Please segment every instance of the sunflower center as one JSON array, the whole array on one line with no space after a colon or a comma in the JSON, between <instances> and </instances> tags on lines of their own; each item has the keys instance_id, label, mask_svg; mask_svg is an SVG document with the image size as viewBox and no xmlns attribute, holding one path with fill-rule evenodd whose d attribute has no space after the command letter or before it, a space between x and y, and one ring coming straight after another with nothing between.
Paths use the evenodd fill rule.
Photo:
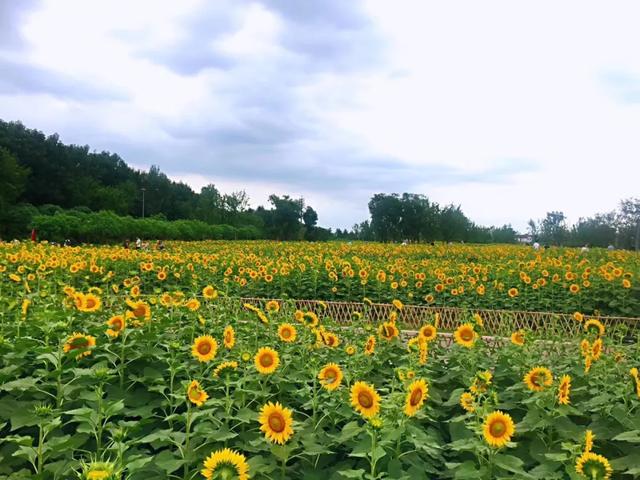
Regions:
<instances>
[{"instance_id":1,"label":"sunflower center","mask_svg":"<svg viewBox=\"0 0 640 480\"><path fill-rule=\"evenodd\" d=\"M260 357L260 362L261 366L265 367L269 367L273 365L274 361L273 362L273 357L269 354L265 354Z\"/></svg>"},{"instance_id":2,"label":"sunflower center","mask_svg":"<svg viewBox=\"0 0 640 480\"><path fill-rule=\"evenodd\" d=\"M358 401L361 406L365 408L369 408L372 407L373 403L373 399L370 393L366 392L360 392L358 395Z\"/></svg>"},{"instance_id":3,"label":"sunflower center","mask_svg":"<svg viewBox=\"0 0 640 480\"><path fill-rule=\"evenodd\" d=\"M325 379L326 379L328 383L333 383L337 377L337 375L335 371L334 370L330 370L325 373Z\"/></svg>"},{"instance_id":4,"label":"sunflower center","mask_svg":"<svg viewBox=\"0 0 640 480\"><path fill-rule=\"evenodd\" d=\"M72 347L75 348L83 348L88 346L88 340L84 337L79 337L81 338L74 339L72 343Z\"/></svg>"},{"instance_id":5,"label":"sunflower center","mask_svg":"<svg viewBox=\"0 0 640 480\"><path fill-rule=\"evenodd\" d=\"M462 340L467 341L471 341L473 338L473 332L469 329L465 329L461 331L460 336Z\"/></svg>"},{"instance_id":6,"label":"sunflower center","mask_svg":"<svg viewBox=\"0 0 640 480\"><path fill-rule=\"evenodd\" d=\"M422 398L422 392L420 388L414 390L411 394L409 402L412 407L414 407L419 404L419 403Z\"/></svg>"},{"instance_id":7,"label":"sunflower center","mask_svg":"<svg viewBox=\"0 0 640 480\"><path fill-rule=\"evenodd\" d=\"M288 329L284 329L282 332L282 337L287 339L291 337L291 331Z\"/></svg>"},{"instance_id":8,"label":"sunflower center","mask_svg":"<svg viewBox=\"0 0 640 480\"><path fill-rule=\"evenodd\" d=\"M201 355L206 355L211 352L211 346L209 342L203 342L199 344L197 349L198 351Z\"/></svg>"},{"instance_id":9,"label":"sunflower center","mask_svg":"<svg viewBox=\"0 0 640 480\"><path fill-rule=\"evenodd\" d=\"M500 437L501 436L505 433L506 429L506 425L501 421L494 421L490 426L489 430L492 436L496 437Z\"/></svg>"},{"instance_id":10,"label":"sunflower center","mask_svg":"<svg viewBox=\"0 0 640 480\"><path fill-rule=\"evenodd\" d=\"M112 325L116 330L121 330L123 325L122 323L122 319L118 318L117 318L113 320Z\"/></svg>"},{"instance_id":11,"label":"sunflower center","mask_svg":"<svg viewBox=\"0 0 640 480\"><path fill-rule=\"evenodd\" d=\"M270 415L268 421L270 429L278 433L284 431L285 427L285 422L283 417L279 413L275 413Z\"/></svg>"},{"instance_id":12,"label":"sunflower center","mask_svg":"<svg viewBox=\"0 0 640 480\"><path fill-rule=\"evenodd\" d=\"M91 298L90 297L87 301L86 307L89 308L93 308L96 304L95 300Z\"/></svg>"},{"instance_id":13,"label":"sunflower center","mask_svg":"<svg viewBox=\"0 0 640 480\"><path fill-rule=\"evenodd\" d=\"M138 306L133 310L133 314L137 317L141 317L145 316L146 311L144 307L145 306Z\"/></svg>"}]
</instances>

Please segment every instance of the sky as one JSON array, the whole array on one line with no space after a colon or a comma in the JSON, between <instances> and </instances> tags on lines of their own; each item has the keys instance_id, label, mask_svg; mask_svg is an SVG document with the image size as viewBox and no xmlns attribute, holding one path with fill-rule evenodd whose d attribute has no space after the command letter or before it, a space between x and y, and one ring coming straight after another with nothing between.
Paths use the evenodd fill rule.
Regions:
<instances>
[{"instance_id":1,"label":"sky","mask_svg":"<svg viewBox=\"0 0 640 480\"><path fill-rule=\"evenodd\" d=\"M62 141L117 153L131 166L145 170L155 163L172 179L186 182L196 191L211 182L224 192L245 189L254 205L266 205L270 193L300 196L318 211L320 225L343 229L368 218L367 202L374 193L420 193L441 204L457 204L475 222L486 226L510 223L522 232L530 218L541 219L547 211L562 210L571 222L593 214L613 210L621 199L640 195L640 3L635 1L515 1L337 0L171 0L0 0L0 119L18 121L49 134L57 132Z\"/></svg>"}]
</instances>

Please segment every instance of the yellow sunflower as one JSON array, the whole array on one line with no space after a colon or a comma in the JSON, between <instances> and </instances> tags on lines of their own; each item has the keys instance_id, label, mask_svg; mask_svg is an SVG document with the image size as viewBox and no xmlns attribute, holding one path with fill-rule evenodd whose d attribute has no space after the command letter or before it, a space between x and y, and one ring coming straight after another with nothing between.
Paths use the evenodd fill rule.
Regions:
<instances>
[{"instance_id":1,"label":"yellow sunflower","mask_svg":"<svg viewBox=\"0 0 640 480\"><path fill-rule=\"evenodd\" d=\"M423 338L427 341L431 341L435 339L437 335L437 330L433 325L429 324L422 326L419 331L419 336Z\"/></svg>"},{"instance_id":2,"label":"yellow sunflower","mask_svg":"<svg viewBox=\"0 0 640 480\"><path fill-rule=\"evenodd\" d=\"M604 456L596 454L592 452L585 452L576 460L576 472L581 475L591 480L606 480L610 479L613 471L609 461Z\"/></svg>"},{"instance_id":3,"label":"yellow sunflower","mask_svg":"<svg viewBox=\"0 0 640 480\"><path fill-rule=\"evenodd\" d=\"M474 396L470 393L469 392L465 392L461 394L460 399L460 404L464 410L470 413L475 411L475 406L474 404L475 400Z\"/></svg>"},{"instance_id":4,"label":"yellow sunflower","mask_svg":"<svg viewBox=\"0 0 640 480\"><path fill-rule=\"evenodd\" d=\"M456 343L467 348L472 348L476 340L477 336L476 332L474 330L473 325L469 323L465 323L457 328L454 334L454 336Z\"/></svg>"},{"instance_id":5,"label":"yellow sunflower","mask_svg":"<svg viewBox=\"0 0 640 480\"><path fill-rule=\"evenodd\" d=\"M392 304L396 309L400 311L403 310L404 306L402 302L400 300L396 299L395 298L392 302Z\"/></svg>"},{"instance_id":6,"label":"yellow sunflower","mask_svg":"<svg viewBox=\"0 0 640 480\"><path fill-rule=\"evenodd\" d=\"M264 432L267 440L282 445L290 439L294 432L292 427L293 423L291 410L282 406L279 402L274 403L269 402L262 407L260 414L259 421L261 425L260 430Z\"/></svg>"},{"instance_id":7,"label":"yellow sunflower","mask_svg":"<svg viewBox=\"0 0 640 480\"><path fill-rule=\"evenodd\" d=\"M404 413L408 416L414 416L424 403L428 396L428 386L425 380L420 379L415 381L409 386L405 401Z\"/></svg>"},{"instance_id":8,"label":"yellow sunflower","mask_svg":"<svg viewBox=\"0 0 640 480\"><path fill-rule=\"evenodd\" d=\"M230 325L229 325L225 327L223 334L223 341L224 347L228 349L232 349L234 347L235 343L235 332L234 328Z\"/></svg>"},{"instance_id":9,"label":"yellow sunflower","mask_svg":"<svg viewBox=\"0 0 640 480\"><path fill-rule=\"evenodd\" d=\"M520 330L517 331L512 333L511 336L511 340L512 344L519 346L523 346L525 342L524 331Z\"/></svg>"},{"instance_id":10,"label":"yellow sunflower","mask_svg":"<svg viewBox=\"0 0 640 480\"><path fill-rule=\"evenodd\" d=\"M204 462L204 467L201 471L201 475L207 479L211 480L218 471L221 473L215 478L232 478L237 477L238 480L249 480L249 467L245 456L228 448L211 453Z\"/></svg>"},{"instance_id":11,"label":"yellow sunflower","mask_svg":"<svg viewBox=\"0 0 640 480\"><path fill-rule=\"evenodd\" d=\"M552 384L553 380L552 372L548 368L544 367L535 367L528 372L524 377L523 381L528 388L533 391L543 391L544 389Z\"/></svg>"},{"instance_id":12,"label":"yellow sunflower","mask_svg":"<svg viewBox=\"0 0 640 480\"><path fill-rule=\"evenodd\" d=\"M265 308L269 313L275 313L279 311L280 309L280 304L275 300L271 300L266 303Z\"/></svg>"},{"instance_id":13,"label":"yellow sunflower","mask_svg":"<svg viewBox=\"0 0 640 480\"><path fill-rule=\"evenodd\" d=\"M196 337L192 346L192 355L200 361L206 363L212 360L216 356L218 348L218 343L212 336L208 335Z\"/></svg>"},{"instance_id":14,"label":"yellow sunflower","mask_svg":"<svg viewBox=\"0 0 640 480\"><path fill-rule=\"evenodd\" d=\"M380 409L380 402L381 398L375 390L373 386L361 381L357 381L351 388L351 403L355 410L366 418L370 418L376 415Z\"/></svg>"},{"instance_id":15,"label":"yellow sunflower","mask_svg":"<svg viewBox=\"0 0 640 480\"><path fill-rule=\"evenodd\" d=\"M151 317L151 310L149 305L143 301L138 301L134 302L127 298L126 302L130 309L126 313L127 318L134 318L138 320L149 320Z\"/></svg>"},{"instance_id":16,"label":"yellow sunflower","mask_svg":"<svg viewBox=\"0 0 640 480\"><path fill-rule=\"evenodd\" d=\"M399 331L395 324L391 322L386 322L381 324L379 328L379 335L387 341L390 341L399 336Z\"/></svg>"},{"instance_id":17,"label":"yellow sunflower","mask_svg":"<svg viewBox=\"0 0 640 480\"><path fill-rule=\"evenodd\" d=\"M333 363L329 363L321 369L318 375L318 378L321 382L323 387L328 390L332 391L338 388L342 381L343 377L343 373L341 369L337 364Z\"/></svg>"},{"instance_id":18,"label":"yellow sunflower","mask_svg":"<svg viewBox=\"0 0 640 480\"><path fill-rule=\"evenodd\" d=\"M279 326L278 330L278 334L280 338L283 342L290 343L294 342L297 336L297 332L294 326L288 323L284 323Z\"/></svg>"},{"instance_id":19,"label":"yellow sunflower","mask_svg":"<svg viewBox=\"0 0 640 480\"><path fill-rule=\"evenodd\" d=\"M338 336L333 333L329 332L321 332L322 342L323 340L324 346L325 345L332 348L338 346L340 342Z\"/></svg>"},{"instance_id":20,"label":"yellow sunflower","mask_svg":"<svg viewBox=\"0 0 640 480\"><path fill-rule=\"evenodd\" d=\"M421 340L418 342L419 348L419 364L422 365L426 364L427 360L428 352L429 348L428 347L429 343L425 340ZM417 337L420 338L422 337Z\"/></svg>"},{"instance_id":21,"label":"yellow sunflower","mask_svg":"<svg viewBox=\"0 0 640 480\"><path fill-rule=\"evenodd\" d=\"M568 375L563 375L560 380L558 388L558 400L559 404L566 405L570 404L570 399L571 377Z\"/></svg>"},{"instance_id":22,"label":"yellow sunflower","mask_svg":"<svg viewBox=\"0 0 640 480\"><path fill-rule=\"evenodd\" d=\"M203 405L209 397L208 395L200 385L200 384L197 380L193 380L189 385L187 389L187 396L190 401L198 407Z\"/></svg>"},{"instance_id":23,"label":"yellow sunflower","mask_svg":"<svg viewBox=\"0 0 640 480\"><path fill-rule=\"evenodd\" d=\"M76 357L78 360L83 357L91 355L91 349L96 346L96 342L95 337L89 335L85 335L77 332L74 332L66 341L63 347L63 351L66 353L76 350L80 351Z\"/></svg>"},{"instance_id":24,"label":"yellow sunflower","mask_svg":"<svg viewBox=\"0 0 640 480\"><path fill-rule=\"evenodd\" d=\"M584 320L584 316L581 312L577 311L575 313L574 311L573 318L574 320L580 323Z\"/></svg>"},{"instance_id":25,"label":"yellow sunflower","mask_svg":"<svg viewBox=\"0 0 640 480\"><path fill-rule=\"evenodd\" d=\"M203 288L202 293L203 297L208 300L212 300L217 298L218 297L218 293L216 289L212 286L208 285Z\"/></svg>"},{"instance_id":26,"label":"yellow sunflower","mask_svg":"<svg viewBox=\"0 0 640 480\"><path fill-rule=\"evenodd\" d=\"M350 356L354 355L356 353L356 349L354 345L347 345L345 349L346 354Z\"/></svg>"},{"instance_id":27,"label":"yellow sunflower","mask_svg":"<svg viewBox=\"0 0 640 480\"><path fill-rule=\"evenodd\" d=\"M371 335L372 336L369 336L365 344L364 351L365 355L373 355L375 351L376 340L375 336Z\"/></svg>"},{"instance_id":28,"label":"yellow sunflower","mask_svg":"<svg viewBox=\"0 0 640 480\"><path fill-rule=\"evenodd\" d=\"M85 312L93 312L98 311L101 307L101 299L94 294L90 293L82 296L82 303L78 306L78 310Z\"/></svg>"},{"instance_id":29,"label":"yellow sunflower","mask_svg":"<svg viewBox=\"0 0 640 480\"><path fill-rule=\"evenodd\" d=\"M213 377L218 378L223 371L227 370L232 371L237 369L238 367L238 362L234 361L226 361L221 363L217 366L216 367L213 372Z\"/></svg>"},{"instance_id":30,"label":"yellow sunflower","mask_svg":"<svg viewBox=\"0 0 640 480\"><path fill-rule=\"evenodd\" d=\"M191 298L193 299L189 299L185 304L185 307L191 311L194 312L199 310L201 306L201 305L200 301L195 298Z\"/></svg>"},{"instance_id":31,"label":"yellow sunflower","mask_svg":"<svg viewBox=\"0 0 640 480\"><path fill-rule=\"evenodd\" d=\"M595 360L599 360L600 357L602 352L602 347L603 343L601 338L599 338L595 340L591 346L591 355L594 361Z\"/></svg>"},{"instance_id":32,"label":"yellow sunflower","mask_svg":"<svg viewBox=\"0 0 640 480\"><path fill-rule=\"evenodd\" d=\"M600 336L603 336L605 332L605 328L603 324L599 320L595 319L590 319L584 323L584 331L595 333Z\"/></svg>"},{"instance_id":33,"label":"yellow sunflower","mask_svg":"<svg viewBox=\"0 0 640 480\"><path fill-rule=\"evenodd\" d=\"M492 446L500 448L508 443L515 432L515 427L511 416L500 411L495 411L487 416L483 425L483 435L487 443Z\"/></svg>"},{"instance_id":34,"label":"yellow sunflower","mask_svg":"<svg viewBox=\"0 0 640 480\"><path fill-rule=\"evenodd\" d=\"M517 288L510 288L508 291L508 293L509 297L513 298L519 295L517 294L519 293Z\"/></svg>"},{"instance_id":35,"label":"yellow sunflower","mask_svg":"<svg viewBox=\"0 0 640 480\"><path fill-rule=\"evenodd\" d=\"M280 362L278 352L271 348L267 347L263 347L258 350L255 356L254 360L256 368L260 374L270 374L274 372L278 367Z\"/></svg>"},{"instance_id":36,"label":"yellow sunflower","mask_svg":"<svg viewBox=\"0 0 640 480\"><path fill-rule=\"evenodd\" d=\"M115 315L110 318L106 323L106 325L111 328L108 328L105 333L110 337L115 338L119 336L126 327L126 318L122 315Z\"/></svg>"},{"instance_id":37,"label":"yellow sunflower","mask_svg":"<svg viewBox=\"0 0 640 480\"><path fill-rule=\"evenodd\" d=\"M595 439L595 435L593 434L592 430L587 430L585 434L585 446L584 451L585 453L590 452L592 451L593 447L593 443Z\"/></svg>"}]
</instances>

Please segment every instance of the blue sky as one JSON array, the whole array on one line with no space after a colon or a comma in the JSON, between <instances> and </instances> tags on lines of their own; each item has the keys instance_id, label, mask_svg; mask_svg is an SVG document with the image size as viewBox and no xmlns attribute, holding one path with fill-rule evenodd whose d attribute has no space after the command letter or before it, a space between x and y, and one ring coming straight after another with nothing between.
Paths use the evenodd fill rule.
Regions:
<instances>
[{"instance_id":1,"label":"blue sky","mask_svg":"<svg viewBox=\"0 0 640 480\"><path fill-rule=\"evenodd\" d=\"M301 195L318 210L322 225L345 228L368 217L367 201L375 192L420 192L443 204L456 202L476 222L487 225L509 223L524 231L528 218L541 218L548 210L563 210L571 219L613 209L621 198L640 195L640 54L639 3L631 1L442 2L414 1L207 1L201 0L165 1L0 0L0 118L19 121L49 133L58 132L63 142L84 144L119 153L129 164L143 169L157 163L170 177L187 182L195 189L212 182L224 191L246 189L254 205L264 204L270 193Z\"/></svg>"}]
</instances>

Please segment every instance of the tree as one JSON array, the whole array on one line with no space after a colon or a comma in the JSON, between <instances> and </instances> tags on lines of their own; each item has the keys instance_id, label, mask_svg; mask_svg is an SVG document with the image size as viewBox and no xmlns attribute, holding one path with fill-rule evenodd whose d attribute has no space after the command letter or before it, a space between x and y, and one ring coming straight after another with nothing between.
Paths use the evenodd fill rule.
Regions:
<instances>
[{"instance_id":1,"label":"tree","mask_svg":"<svg viewBox=\"0 0 640 480\"><path fill-rule=\"evenodd\" d=\"M371 199L368 205L371 217L371 226L376 240L384 242L389 241L399 240L401 237L402 204L397 194L388 195L380 193L374 195Z\"/></svg>"},{"instance_id":2,"label":"tree","mask_svg":"<svg viewBox=\"0 0 640 480\"><path fill-rule=\"evenodd\" d=\"M303 231L300 221L302 217L304 202L303 198L294 199L286 195L280 197L274 194L269 196L269 201L274 207L271 213L268 217L269 223L267 225L271 231L272 237L281 240L293 240L301 238Z\"/></svg>"},{"instance_id":3,"label":"tree","mask_svg":"<svg viewBox=\"0 0 640 480\"><path fill-rule=\"evenodd\" d=\"M10 205L14 205L24 190L27 178L29 174L29 169L19 165L14 155L4 148L0 148L0 212L5 211Z\"/></svg>"},{"instance_id":4,"label":"tree","mask_svg":"<svg viewBox=\"0 0 640 480\"><path fill-rule=\"evenodd\" d=\"M566 226L566 218L563 212L557 211L547 212L545 219L544 218L540 224L540 230L539 234L542 241L548 243L559 245L562 245L568 235L568 230Z\"/></svg>"},{"instance_id":5,"label":"tree","mask_svg":"<svg viewBox=\"0 0 640 480\"><path fill-rule=\"evenodd\" d=\"M636 251L640 250L640 198L631 198L620 201L620 206L619 223L624 236L629 239L634 238L633 244ZM628 241L627 246L630 247L632 242Z\"/></svg>"}]
</instances>

